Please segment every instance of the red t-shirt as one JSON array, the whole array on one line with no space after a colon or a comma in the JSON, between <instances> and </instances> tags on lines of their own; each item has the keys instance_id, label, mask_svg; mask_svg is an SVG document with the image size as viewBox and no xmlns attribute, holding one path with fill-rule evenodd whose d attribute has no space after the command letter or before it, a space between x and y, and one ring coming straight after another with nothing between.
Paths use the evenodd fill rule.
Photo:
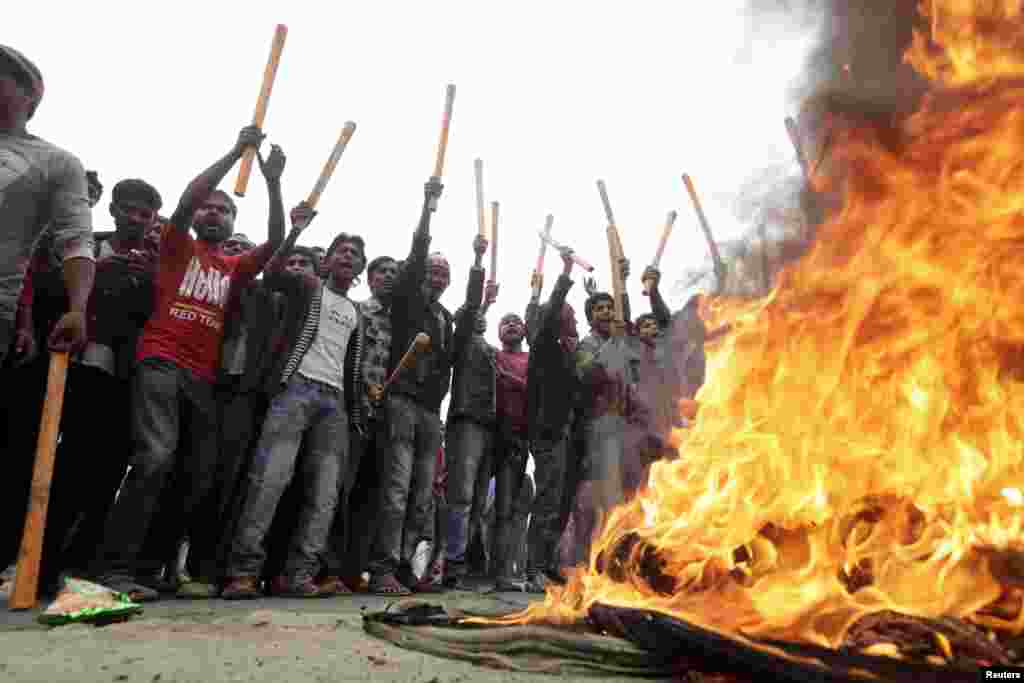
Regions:
<instances>
[{"instance_id":1,"label":"red t-shirt","mask_svg":"<svg viewBox=\"0 0 1024 683\"><path fill-rule=\"evenodd\" d=\"M524 434L528 431L527 410L527 376L529 357L528 352L508 352L501 350L496 352L497 376L497 414L500 421L505 423L512 432L518 434Z\"/></svg>"},{"instance_id":2,"label":"red t-shirt","mask_svg":"<svg viewBox=\"0 0 1024 683\"><path fill-rule=\"evenodd\" d=\"M223 334L225 311L231 288L246 286L262 269L273 253L268 243L239 256L224 256L216 246L194 238L187 232L168 224L162 228L153 314L144 327L139 343L137 360L154 357L170 360L209 381L215 380Z\"/></svg>"}]
</instances>

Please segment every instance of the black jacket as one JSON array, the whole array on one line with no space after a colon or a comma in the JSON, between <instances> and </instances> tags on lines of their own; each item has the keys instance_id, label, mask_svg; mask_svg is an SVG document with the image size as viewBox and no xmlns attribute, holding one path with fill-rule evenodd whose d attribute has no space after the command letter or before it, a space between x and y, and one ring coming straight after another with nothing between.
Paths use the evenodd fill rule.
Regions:
<instances>
[{"instance_id":1,"label":"black jacket","mask_svg":"<svg viewBox=\"0 0 1024 683\"><path fill-rule=\"evenodd\" d=\"M415 366L400 373L390 388L391 393L410 398L429 411L439 414L441 404L449 390L455 351L471 333L473 319L482 299L483 269L472 268L463 315L470 323L459 325L456 331L452 314L438 302L430 303L425 294L423 286L426 278L426 267L430 236L418 231L414 236L412 247L393 289L391 314L392 318L392 339L388 374L392 373L418 333L424 332L432 339L429 350L417 358Z\"/></svg>"},{"instance_id":2,"label":"black jacket","mask_svg":"<svg viewBox=\"0 0 1024 683\"><path fill-rule=\"evenodd\" d=\"M485 339L483 335L471 334L465 341L461 349L456 348L452 386L452 397L449 404L447 418L449 422L459 418L469 418L485 426L492 426L496 419L496 379L495 350ZM475 322L472 317L462 316L471 327ZM457 328L456 337L460 334Z\"/></svg>"},{"instance_id":3,"label":"black jacket","mask_svg":"<svg viewBox=\"0 0 1024 683\"><path fill-rule=\"evenodd\" d=\"M531 440L556 438L569 422L577 384L574 355L563 349L559 341L561 324L561 311L567 295L574 283L569 277L562 275L558 278L549 300L540 310L539 323L531 344L527 383L527 412Z\"/></svg>"}]
</instances>

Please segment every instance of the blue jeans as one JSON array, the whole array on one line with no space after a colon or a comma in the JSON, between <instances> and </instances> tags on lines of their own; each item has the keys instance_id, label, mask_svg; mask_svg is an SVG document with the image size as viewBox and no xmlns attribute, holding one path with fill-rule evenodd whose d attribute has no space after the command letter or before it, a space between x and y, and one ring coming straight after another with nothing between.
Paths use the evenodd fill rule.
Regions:
<instances>
[{"instance_id":1,"label":"blue jeans","mask_svg":"<svg viewBox=\"0 0 1024 683\"><path fill-rule=\"evenodd\" d=\"M423 540L432 542L434 538L435 510L433 490L437 456L441 443L440 417L409 398L401 395L390 395L387 400L387 442L380 469L380 502L377 534L370 557L369 569L372 576L383 576L409 567L417 545Z\"/></svg>"},{"instance_id":2,"label":"blue jeans","mask_svg":"<svg viewBox=\"0 0 1024 683\"><path fill-rule=\"evenodd\" d=\"M295 374L282 393L272 399L249 474L244 506L232 546L228 569L228 577L259 577L266 558L264 543L282 495L294 476L300 448L304 439L306 445L301 470L303 499L296 528L292 536L284 573L294 581L312 579L317 573L337 506L349 448L348 417L341 391Z\"/></svg>"},{"instance_id":3,"label":"blue jeans","mask_svg":"<svg viewBox=\"0 0 1024 683\"><path fill-rule=\"evenodd\" d=\"M169 360L153 357L142 360L138 365L132 382L132 409L131 416L134 451L128 472L107 523L103 544L99 551L94 572L99 575L133 576L138 568L139 555L169 475L174 471L183 450L188 451L183 474L186 483L182 500L176 504L184 517L182 525L200 548L212 547L216 543L207 541L208 536L215 539L218 527L203 517L204 504L213 487L218 457L216 409L213 384L200 378ZM180 449L184 436L189 442L188 449ZM214 558L198 558L206 562Z\"/></svg>"},{"instance_id":4,"label":"blue jeans","mask_svg":"<svg viewBox=\"0 0 1024 683\"><path fill-rule=\"evenodd\" d=\"M488 489L488 483L493 469L492 454L494 443L494 429L467 418L458 418L449 422L446 432L446 462L448 470L446 490L445 551L448 575L462 577L467 573L466 554L471 532L482 520Z\"/></svg>"}]
</instances>

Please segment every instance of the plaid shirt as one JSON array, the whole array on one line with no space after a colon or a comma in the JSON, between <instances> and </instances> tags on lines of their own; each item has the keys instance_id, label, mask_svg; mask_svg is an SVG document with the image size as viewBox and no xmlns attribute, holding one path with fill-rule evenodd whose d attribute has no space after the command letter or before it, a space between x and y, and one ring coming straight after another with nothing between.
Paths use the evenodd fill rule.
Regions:
<instances>
[{"instance_id":1,"label":"plaid shirt","mask_svg":"<svg viewBox=\"0 0 1024 683\"><path fill-rule=\"evenodd\" d=\"M358 304L364 320L364 344L362 352L362 370L363 380L367 386L375 384L383 385L387 378L387 371L389 362L392 332L390 309L374 297ZM373 418L378 407L371 402L366 391L362 391L363 413L368 420Z\"/></svg>"}]
</instances>

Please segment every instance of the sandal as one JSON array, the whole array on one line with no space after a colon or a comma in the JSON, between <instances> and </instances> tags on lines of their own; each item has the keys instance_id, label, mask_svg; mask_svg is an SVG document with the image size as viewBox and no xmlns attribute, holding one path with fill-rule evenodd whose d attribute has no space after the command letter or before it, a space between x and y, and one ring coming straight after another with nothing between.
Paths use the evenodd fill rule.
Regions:
<instances>
[{"instance_id":1,"label":"sandal","mask_svg":"<svg viewBox=\"0 0 1024 683\"><path fill-rule=\"evenodd\" d=\"M385 575L372 577L369 583L368 590L371 594L381 596L407 596L412 595L412 591L397 580L393 574L387 574Z\"/></svg>"},{"instance_id":2,"label":"sandal","mask_svg":"<svg viewBox=\"0 0 1024 683\"><path fill-rule=\"evenodd\" d=\"M349 587L341 578L334 576L328 576L317 583L320 590L333 596L346 595L352 595L353 591Z\"/></svg>"}]
</instances>

